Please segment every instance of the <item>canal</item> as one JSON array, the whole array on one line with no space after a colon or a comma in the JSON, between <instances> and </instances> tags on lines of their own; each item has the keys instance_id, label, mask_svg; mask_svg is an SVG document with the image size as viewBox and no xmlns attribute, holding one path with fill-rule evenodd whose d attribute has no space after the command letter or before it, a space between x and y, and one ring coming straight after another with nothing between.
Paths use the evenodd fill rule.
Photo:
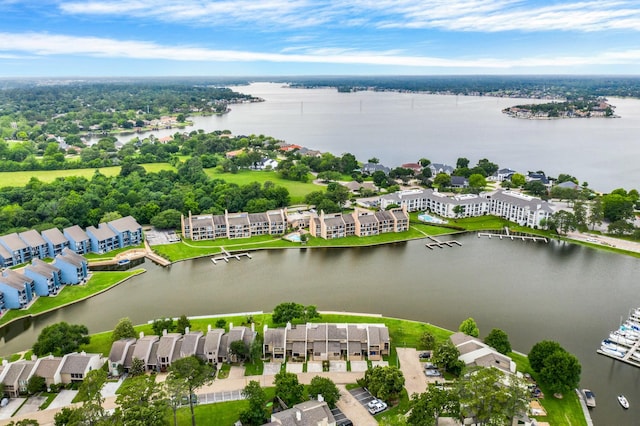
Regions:
<instances>
[{"instance_id":1,"label":"canal","mask_svg":"<svg viewBox=\"0 0 640 426\"><path fill-rule=\"evenodd\" d=\"M178 263L164 268L145 262L146 273L94 298L32 320L18 322L2 329L2 355L29 348L43 327L58 321L86 324L92 333L111 329L121 317L129 316L135 324L167 316L218 314L260 310L271 311L279 302L288 301L317 305L320 310L368 312L428 322L454 330L467 316L476 319L483 338L493 327L506 331L515 350L526 353L539 340L555 340L579 358L583 368L581 386L594 390L598 405L592 412L595 424L633 424L633 414L640 406L640 370L597 354L600 341L640 304L637 280L640 270L640 260L561 242L542 243L478 238L470 234L455 237L463 246L430 250L425 247L425 240L368 248L297 249L256 252L248 259L215 265L207 258ZM626 393L632 408L624 413L615 399L618 393Z\"/></svg>"}]
</instances>

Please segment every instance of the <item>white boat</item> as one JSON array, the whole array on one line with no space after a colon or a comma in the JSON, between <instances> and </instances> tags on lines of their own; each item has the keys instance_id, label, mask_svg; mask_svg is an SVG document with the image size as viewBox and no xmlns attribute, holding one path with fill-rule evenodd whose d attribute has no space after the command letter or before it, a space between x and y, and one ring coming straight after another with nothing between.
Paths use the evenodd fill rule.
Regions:
<instances>
[{"instance_id":1,"label":"white boat","mask_svg":"<svg viewBox=\"0 0 640 426\"><path fill-rule=\"evenodd\" d=\"M601 351L606 354L614 356L621 358L624 357L624 353L614 349L609 348L603 345L601 347Z\"/></svg>"},{"instance_id":2,"label":"white boat","mask_svg":"<svg viewBox=\"0 0 640 426\"><path fill-rule=\"evenodd\" d=\"M625 353L627 352L628 348L623 347L608 339L606 339L602 341L602 347L606 347L613 350L618 351L624 354Z\"/></svg>"},{"instance_id":3,"label":"white boat","mask_svg":"<svg viewBox=\"0 0 640 426\"><path fill-rule=\"evenodd\" d=\"M636 352L635 352L631 354L631 358L634 358L632 359L638 362L640 362L640 354Z\"/></svg>"},{"instance_id":4,"label":"white boat","mask_svg":"<svg viewBox=\"0 0 640 426\"><path fill-rule=\"evenodd\" d=\"M636 342L637 341L627 338L615 331L611 333L610 332L609 339L610 340L616 343L621 344L632 347Z\"/></svg>"},{"instance_id":5,"label":"white boat","mask_svg":"<svg viewBox=\"0 0 640 426\"><path fill-rule=\"evenodd\" d=\"M629 329L632 331L636 332L640 332L640 326L636 324L629 321L624 321L626 322L622 325L627 329Z\"/></svg>"},{"instance_id":6,"label":"white boat","mask_svg":"<svg viewBox=\"0 0 640 426\"><path fill-rule=\"evenodd\" d=\"M617 333L629 339L636 340L640 337L640 333L630 328L626 327L623 324L617 331Z\"/></svg>"},{"instance_id":7,"label":"white boat","mask_svg":"<svg viewBox=\"0 0 640 426\"><path fill-rule=\"evenodd\" d=\"M618 401L623 408L627 409L629 408L629 404L628 401L625 396L621 394L617 396Z\"/></svg>"}]
</instances>

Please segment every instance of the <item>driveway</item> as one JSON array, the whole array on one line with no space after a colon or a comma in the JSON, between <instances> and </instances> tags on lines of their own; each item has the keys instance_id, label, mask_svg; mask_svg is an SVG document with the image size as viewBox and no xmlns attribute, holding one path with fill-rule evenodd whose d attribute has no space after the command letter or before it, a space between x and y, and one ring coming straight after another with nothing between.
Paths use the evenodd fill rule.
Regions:
<instances>
[{"instance_id":1,"label":"driveway","mask_svg":"<svg viewBox=\"0 0 640 426\"><path fill-rule=\"evenodd\" d=\"M400 368L405 378L405 387L409 396L410 396L414 393L424 393L428 384L428 380L424 373L423 363L420 362L418 351L414 348L396 348L400 365Z\"/></svg>"},{"instance_id":2,"label":"driveway","mask_svg":"<svg viewBox=\"0 0 640 426\"><path fill-rule=\"evenodd\" d=\"M354 425L363 426L376 426L378 423L375 419L353 395L342 385L338 385L341 395L341 397L336 405L344 414L348 418L349 418Z\"/></svg>"},{"instance_id":3,"label":"driveway","mask_svg":"<svg viewBox=\"0 0 640 426\"><path fill-rule=\"evenodd\" d=\"M70 405L72 401L75 397L79 391L71 390L61 390L58 395L51 403L48 408L51 409L58 408Z\"/></svg>"},{"instance_id":4,"label":"driveway","mask_svg":"<svg viewBox=\"0 0 640 426\"><path fill-rule=\"evenodd\" d=\"M0 419L9 419L16 410L22 405L26 398L10 398L7 406L0 408Z\"/></svg>"}]
</instances>

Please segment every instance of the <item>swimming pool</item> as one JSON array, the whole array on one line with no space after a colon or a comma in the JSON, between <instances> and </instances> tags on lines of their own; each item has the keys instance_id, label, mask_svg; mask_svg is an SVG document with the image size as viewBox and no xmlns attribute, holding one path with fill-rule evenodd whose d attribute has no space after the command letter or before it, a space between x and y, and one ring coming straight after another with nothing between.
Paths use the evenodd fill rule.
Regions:
<instances>
[{"instance_id":1,"label":"swimming pool","mask_svg":"<svg viewBox=\"0 0 640 426\"><path fill-rule=\"evenodd\" d=\"M418 215L418 219L421 221L428 223L441 224L445 224L448 222L447 221L437 218L425 213L422 213Z\"/></svg>"},{"instance_id":2,"label":"swimming pool","mask_svg":"<svg viewBox=\"0 0 640 426\"><path fill-rule=\"evenodd\" d=\"M292 242L301 242L300 234L296 232L287 235L283 237L285 239Z\"/></svg>"}]
</instances>

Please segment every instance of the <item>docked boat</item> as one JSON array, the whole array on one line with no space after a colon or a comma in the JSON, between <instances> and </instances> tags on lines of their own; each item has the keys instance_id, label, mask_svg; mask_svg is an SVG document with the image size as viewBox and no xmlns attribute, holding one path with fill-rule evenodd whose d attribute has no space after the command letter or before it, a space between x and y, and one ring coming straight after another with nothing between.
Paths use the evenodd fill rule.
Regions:
<instances>
[{"instance_id":1,"label":"docked boat","mask_svg":"<svg viewBox=\"0 0 640 426\"><path fill-rule=\"evenodd\" d=\"M609 334L609 340L616 343L621 344L632 347L636 342L636 340L630 339L622 335L615 331Z\"/></svg>"},{"instance_id":2,"label":"docked boat","mask_svg":"<svg viewBox=\"0 0 640 426\"><path fill-rule=\"evenodd\" d=\"M602 346L615 351L618 351L624 354L628 351L628 348L623 347L608 339L606 339L602 341Z\"/></svg>"},{"instance_id":3,"label":"docked boat","mask_svg":"<svg viewBox=\"0 0 640 426\"><path fill-rule=\"evenodd\" d=\"M640 354L636 352L633 352L631 355L631 357L634 361L639 362L640 362Z\"/></svg>"},{"instance_id":4,"label":"docked boat","mask_svg":"<svg viewBox=\"0 0 640 426\"><path fill-rule=\"evenodd\" d=\"M584 397L587 407L595 407L596 405L595 395L588 389L582 389L582 393Z\"/></svg>"},{"instance_id":5,"label":"docked boat","mask_svg":"<svg viewBox=\"0 0 640 426\"><path fill-rule=\"evenodd\" d=\"M621 394L617 396L618 401L620 404L624 409L628 409L629 407L629 403L625 396Z\"/></svg>"},{"instance_id":6,"label":"docked boat","mask_svg":"<svg viewBox=\"0 0 640 426\"><path fill-rule=\"evenodd\" d=\"M640 337L640 333L630 328L626 327L623 324L617 331L617 333L629 339L636 340Z\"/></svg>"},{"instance_id":7,"label":"docked boat","mask_svg":"<svg viewBox=\"0 0 640 426\"><path fill-rule=\"evenodd\" d=\"M634 331L639 332L640 332L640 324L628 320L624 322L624 326Z\"/></svg>"},{"instance_id":8,"label":"docked boat","mask_svg":"<svg viewBox=\"0 0 640 426\"><path fill-rule=\"evenodd\" d=\"M624 357L625 353L622 352L614 349L612 349L606 346L602 345L601 347L601 351L606 354L621 358Z\"/></svg>"}]
</instances>

